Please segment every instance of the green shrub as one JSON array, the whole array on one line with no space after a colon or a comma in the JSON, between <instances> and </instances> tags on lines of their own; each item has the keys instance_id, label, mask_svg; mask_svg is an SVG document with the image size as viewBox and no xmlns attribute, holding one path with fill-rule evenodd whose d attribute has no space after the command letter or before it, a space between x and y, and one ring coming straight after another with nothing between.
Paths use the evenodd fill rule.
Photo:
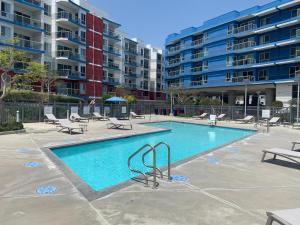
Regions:
<instances>
[{"instance_id":1,"label":"green shrub","mask_svg":"<svg viewBox=\"0 0 300 225\"><path fill-rule=\"evenodd\" d=\"M283 102L279 101L273 101L272 104L273 107L279 107L277 108L282 107L283 107Z\"/></svg>"},{"instance_id":2,"label":"green shrub","mask_svg":"<svg viewBox=\"0 0 300 225\"><path fill-rule=\"evenodd\" d=\"M21 130L24 129L23 125L24 124L15 122L12 122L8 123L0 124L0 132L11 131Z\"/></svg>"}]
</instances>

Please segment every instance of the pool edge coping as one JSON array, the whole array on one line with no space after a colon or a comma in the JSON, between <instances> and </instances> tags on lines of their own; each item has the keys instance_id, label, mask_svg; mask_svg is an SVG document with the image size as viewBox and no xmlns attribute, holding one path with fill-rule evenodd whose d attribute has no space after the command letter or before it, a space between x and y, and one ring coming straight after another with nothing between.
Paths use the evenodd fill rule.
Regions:
<instances>
[{"instance_id":1,"label":"pool edge coping","mask_svg":"<svg viewBox=\"0 0 300 225\"><path fill-rule=\"evenodd\" d=\"M123 189L132 185L133 184L138 183L132 179L132 178L128 180L104 189L97 192L84 181L70 168L59 158L55 154L50 148L60 148L83 144L87 144L102 141L107 141L117 139L144 135L148 134L152 134L171 131L171 129L165 129L159 128L159 130L135 134L129 134L121 135L113 137L109 137L100 139L91 140L84 142L63 144L63 145L52 146L42 147L41 149L47 156L58 168L74 187L90 202L107 196ZM225 147L250 137L259 133L257 129L248 129L227 127L221 126L217 126L217 127L255 131L239 139L208 150L197 154L182 160L177 161L171 165L171 169L177 167L200 157L211 153ZM178 121L164 120L166 121L161 121L145 122L144 124L148 123L171 122L187 123L191 124L209 126L209 125L195 123L187 121ZM161 170L166 171L168 167L162 167ZM144 125L141 122L140 125ZM141 177L140 175L136 178Z\"/></svg>"}]
</instances>

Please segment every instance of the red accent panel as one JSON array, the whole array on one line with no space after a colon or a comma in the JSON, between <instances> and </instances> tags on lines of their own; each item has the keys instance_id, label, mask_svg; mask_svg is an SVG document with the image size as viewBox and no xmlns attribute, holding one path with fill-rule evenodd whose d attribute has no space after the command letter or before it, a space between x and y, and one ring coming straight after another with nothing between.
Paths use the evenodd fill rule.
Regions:
<instances>
[{"instance_id":1,"label":"red accent panel","mask_svg":"<svg viewBox=\"0 0 300 225\"><path fill-rule=\"evenodd\" d=\"M94 33L94 46L99 49L102 49L103 43L103 39L101 35L96 33Z\"/></svg>"},{"instance_id":2,"label":"red accent panel","mask_svg":"<svg viewBox=\"0 0 300 225\"><path fill-rule=\"evenodd\" d=\"M103 23L102 19L101 19L97 17L95 17L94 26L94 30L100 33L104 32L103 31L103 26L104 28Z\"/></svg>"}]
</instances>

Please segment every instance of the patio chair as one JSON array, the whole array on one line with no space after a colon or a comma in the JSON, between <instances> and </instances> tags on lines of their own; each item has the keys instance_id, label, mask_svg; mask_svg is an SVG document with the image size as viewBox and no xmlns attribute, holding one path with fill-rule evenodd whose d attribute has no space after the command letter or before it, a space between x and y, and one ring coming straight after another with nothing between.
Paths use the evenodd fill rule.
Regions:
<instances>
[{"instance_id":1,"label":"patio chair","mask_svg":"<svg viewBox=\"0 0 300 225\"><path fill-rule=\"evenodd\" d=\"M208 115L208 113L204 113L202 114L197 116L193 116L192 118L197 119L205 119Z\"/></svg>"},{"instance_id":2,"label":"patio chair","mask_svg":"<svg viewBox=\"0 0 300 225\"><path fill-rule=\"evenodd\" d=\"M139 115L134 112L130 112L130 116L135 119L145 119L145 116L143 115Z\"/></svg>"},{"instance_id":3,"label":"patio chair","mask_svg":"<svg viewBox=\"0 0 300 225\"><path fill-rule=\"evenodd\" d=\"M55 124L59 123L59 120L54 116L56 115L50 114L45 114L46 120L45 118L45 122L47 122Z\"/></svg>"},{"instance_id":4,"label":"patio chair","mask_svg":"<svg viewBox=\"0 0 300 225\"><path fill-rule=\"evenodd\" d=\"M109 123L107 123L107 128L112 129L125 129L125 127L130 127L131 130L133 128L131 123L129 122L121 121L116 118L109 118Z\"/></svg>"},{"instance_id":5,"label":"patio chair","mask_svg":"<svg viewBox=\"0 0 300 225\"><path fill-rule=\"evenodd\" d=\"M89 122L89 118L82 117L77 113L71 113L70 118L71 121L78 122L85 121Z\"/></svg>"},{"instance_id":6,"label":"patio chair","mask_svg":"<svg viewBox=\"0 0 300 225\"><path fill-rule=\"evenodd\" d=\"M217 116L215 115L210 115L209 118L209 123L208 121L209 125L214 126L217 124Z\"/></svg>"},{"instance_id":7,"label":"patio chair","mask_svg":"<svg viewBox=\"0 0 300 225\"><path fill-rule=\"evenodd\" d=\"M108 119L104 116L103 116L98 112L93 112L93 116L92 119L97 120L106 120Z\"/></svg>"},{"instance_id":8,"label":"patio chair","mask_svg":"<svg viewBox=\"0 0 300 225\"><path fill-rule=\"evenodd\" d=\"M63 120L59 120L59 124L61 129L57 132L60 132L66 130L67 130L71 135L74 130L78 130L82 133L84 133L84 128L77 124L75 124L71 122L67 119L61 119Z\"/></svg>"},{"instance_id":9,"label":"patio chair","mask_svg":"<svg viewBox=\"0 0 300 225\"><path fill-rule=\"evenodd\" d=\"M298 122L292 124L292 128L300 128L300 123L296 123Z\"/></svg>"},{"instance_id":10,"label":"patio chair","mask_svg":"<svg viewBox=\"0 0 300 225\"><path fill-rule=\"evenodd\" d=\"M300 208L295 208L297 209L278 210L280 211L267 212L268 219L266 225L272 225L273 222L276 222L282 225L299 225L300 223Z\"/></svg>"},{"instance_id":11,"label":"patio chair","mask_svg":"<svg viewBox=\"0 0 300 225\"><path fill-rule=\"evenodd\" d=\"M267 149L263 150L263 155L261 161L264 162L265 160L266 154L270 154L273 155L273 159L275 160L277 156L281 156L282 157L290 160L300 165L300 162L297 160L295 159L300 159L300 152L294 151L292 151L288 149L277 148L273 148L271 149Z\"/></svg>"},{"instance_id":12,"label":"patio chair","mask_svg":"<svg viewBox=\"0 0 300 225\"><path fill-rule=\"evenodd\" d=\"M246 116L245 118L241 119L237 119L238 122L243 123L250 123L254 121L254 116Z\"/></svg>"},{"instance_id":13,"label":"patio chair","mask_svg":"<svg viewBox=\"0 0 300 225\"><path fill-rule=\"evenodd\" d=\"M226 116L226 114L221 114L217 116L217 120L224 120Z\"/></svg>"},{"instance_id":14,"label":"patio chair","mask_svg":"<svg viewBox=\"0 0 300 225\"><path fill-rule=\"evenodd\" d=\"M265 126L269 123L269 126L278 126L280 123L280 119L282 118L278 117L274 117L270 119L269 122L267 120L262 120L260 123L260 125L265 125Z\"/></svg>"}]
</instances>

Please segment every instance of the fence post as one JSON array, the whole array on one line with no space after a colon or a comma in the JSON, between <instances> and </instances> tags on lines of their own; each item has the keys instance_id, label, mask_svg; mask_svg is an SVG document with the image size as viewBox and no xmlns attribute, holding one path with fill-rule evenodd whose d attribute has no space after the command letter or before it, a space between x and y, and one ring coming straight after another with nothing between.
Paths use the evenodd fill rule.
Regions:
<instances>
[{"instance_id":1,"label":"fence post","mask_svg":"<svg viewBox=\"0 0 300 225\"><path fill-rule=\"evenodd\" d=\"M69 119L69 109L67 109L67 119Z\"/></svg>"},{"instance_id":2,"label":"fence post","mask_svg":"<svg viewBox=\"0 0 300 225\"><path fill-rule=\"evenodd\" d=\"M20 121L20 113L18 109L16 112L16 122L19 123Z\"/></svg>"}]
</instances>

